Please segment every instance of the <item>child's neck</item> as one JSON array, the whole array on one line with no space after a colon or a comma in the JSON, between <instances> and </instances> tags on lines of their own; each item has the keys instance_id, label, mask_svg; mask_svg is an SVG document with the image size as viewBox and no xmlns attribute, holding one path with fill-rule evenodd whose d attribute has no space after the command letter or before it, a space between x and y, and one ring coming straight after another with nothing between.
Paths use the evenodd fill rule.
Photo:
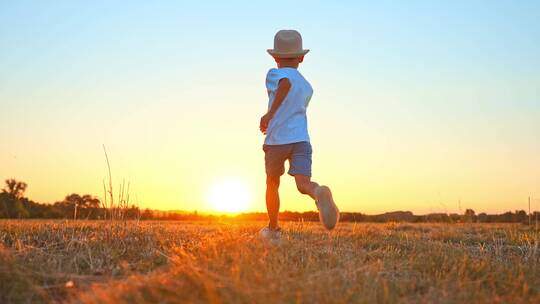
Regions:
<instances>
[{"instance_id":1,"label":"child's neck","mask_svg":"<svg viewBox=\"0 0 540 304\"><path fill-rule=\"evenodd\" d=\"M298 69L299 65L299 64L303 62L303 56L299 57L293 58L274 58L279 69L280 68L291 68Z\"/></svg>"},{"instance_id":2,"label":"child's neck","mask_svg":"<svg viewBox=\"0 0 540 304\"><path fill-rule=\"evenodd\" d=\"M278 63L278 68L291 68L298 69L299 63Z\"/></svg>"}]
</instances>

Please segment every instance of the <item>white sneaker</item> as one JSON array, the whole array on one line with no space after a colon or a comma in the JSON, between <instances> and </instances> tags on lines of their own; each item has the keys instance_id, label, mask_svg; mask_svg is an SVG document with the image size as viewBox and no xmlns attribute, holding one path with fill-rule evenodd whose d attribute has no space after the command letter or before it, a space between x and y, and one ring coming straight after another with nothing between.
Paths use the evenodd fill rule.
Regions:
<instances>
[{"instance_id":1,"label":"white sneaker","mask_svg":"<svg viewBox=\"0 0 540 304\"><path fill-rule=\"evenodd\" d=\"M334 228L338 222L340 214L338 209L333 199L332 194L330 190L327 186L320 186L315 189L316 204L319 211L319 216L320 220L326 229L330 230Z\"/></svg>"},{"instance_id":2,"label":"white sneaker","mask_svg":"<svg viewBox=\"0 0 540 304\"><path fill-rule=\"evenodd\" d=\"M267 226L267 227L262 228L259 232L261 238L272 241L276 241L280 239L281 237L281 228L279 228L273 229Z\"/></svg>"}]
</instances>

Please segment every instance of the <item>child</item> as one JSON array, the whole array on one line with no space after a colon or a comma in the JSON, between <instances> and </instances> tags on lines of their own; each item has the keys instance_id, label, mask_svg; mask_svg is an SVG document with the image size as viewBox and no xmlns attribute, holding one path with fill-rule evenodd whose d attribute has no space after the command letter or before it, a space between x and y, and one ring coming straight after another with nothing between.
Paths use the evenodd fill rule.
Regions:
<instances>
[{"instance_id":1,"label":"child","mask_svg":"<svg viewBox=\"0 0 540 304\"><path fill-rule=\"evenodd\" d=\"M268 112L260 119L260 129L266 136L263 148L265 155L265 166L267 178L266 202L269 221L269 225L260 231L261 236L268 239L275 239L280 237L280 229L278 225L278 215L280 204L278 189L280 182L280 177L284 172L284 160L289 160L290 168L288 172L295 180L299 192L313 198L319 211L319 216L322 223L329 230L334 228L339 219L339 211L333 200L330 189L326 186L320 186L311 179L312 150L308 133L306 110L313 92L312 87L300 73L297 69L308 50L302 49L302 39L300 33L294 30L280 30L274 37L274 49L269 49L268 53L275 58L278 68L270 69L265 80L269 98Z\"/></svg>"}]
</instances>

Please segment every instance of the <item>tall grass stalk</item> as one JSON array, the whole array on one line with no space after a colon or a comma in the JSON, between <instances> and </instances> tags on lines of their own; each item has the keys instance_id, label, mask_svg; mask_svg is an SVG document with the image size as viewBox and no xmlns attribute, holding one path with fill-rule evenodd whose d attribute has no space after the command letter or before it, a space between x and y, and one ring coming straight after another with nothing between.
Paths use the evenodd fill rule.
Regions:
<instances>
[{"instance_id":1,"label":"tall grass stalk","mask_svg":"<svg viewBox=\"0 0 540 304\"><path fill-rule=\"evenodd\" d=\"M119 190L117 194L117 200L115 204L115 198L113 186L113 182L111 168L109 159L107 151L105 145L103 145L103 149L106 161L108 172L108 188L104 179L103 184L104 197L102 201L102 206L105 210L105 218L111 221L120 220L126 220L127 210L129 209L130 195L130 182L128 181L126 188L126 183L125 178L119 186Z\"/></svg>"}]
</instances>

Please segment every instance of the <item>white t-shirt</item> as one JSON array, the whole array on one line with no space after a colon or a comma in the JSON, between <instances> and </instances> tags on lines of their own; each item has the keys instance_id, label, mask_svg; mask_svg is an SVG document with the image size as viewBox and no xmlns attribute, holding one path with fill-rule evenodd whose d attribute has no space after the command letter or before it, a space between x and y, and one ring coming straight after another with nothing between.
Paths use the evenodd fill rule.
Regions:
<instances>
[{"instance_id":1,"label":"white t-shirt","mask_svg":"<svg viewBox=\"0 0 540 304\"><path fill-rule=\"evenodd\" d=\"M288 67L279 69L273 68L268 71L266 78L266 86L269 96L268 109L270 109L275 97L280 79L287 78L291 84L290 90L268 125L265 141L264 143L268 145L276 145L293 143L305 141L310 142L307 127L307 117L306 112L308 105L313 93L312 87L297 69Z\"/></svg>"}]
</instances>

